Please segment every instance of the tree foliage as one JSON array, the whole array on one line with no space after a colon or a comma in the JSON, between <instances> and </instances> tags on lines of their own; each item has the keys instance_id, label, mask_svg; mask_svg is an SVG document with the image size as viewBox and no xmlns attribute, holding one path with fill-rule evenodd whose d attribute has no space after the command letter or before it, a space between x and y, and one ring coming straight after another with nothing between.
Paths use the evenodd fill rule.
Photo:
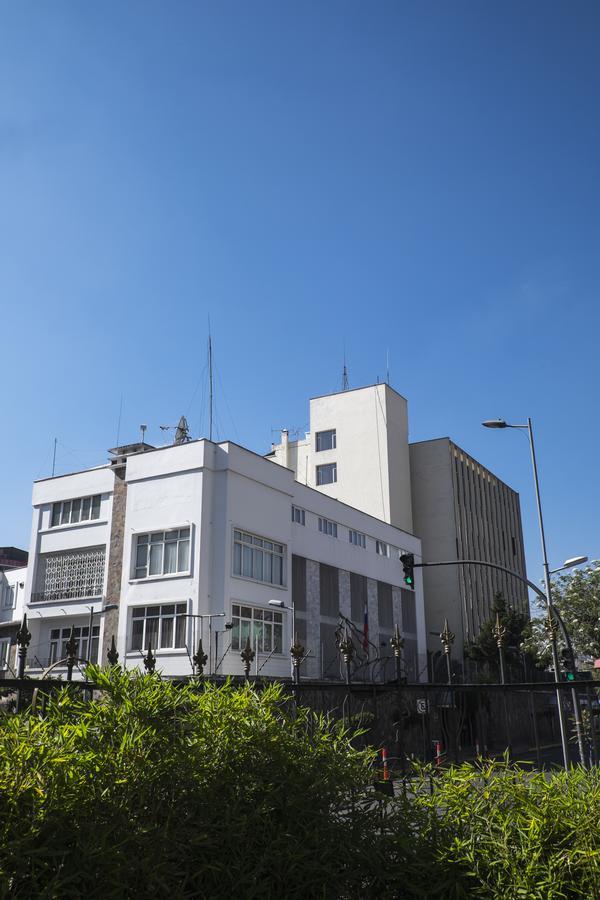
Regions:
<instances>
[{"instance_id":1,"label":"tree foliage","mask_svg":"<svg viewBox=\"0 0 600 900\"><path fill-rule=\"evenodd\" d=\"M553 601L559 610L571 638L575 654L590 661L600 658L600 561L593 561L590 565L562 575L552 581L552 591Z\"/></svg>"},{"instance_id":2,"label":"tree foliage","mask_svg":"<svg viewBox=\"0 0 600 900\"><path fill-rule=\"evenodd\" d=\"M497 593L494 598L489 619L482 625L478 637L465 647L465 656L481 665L483 670L482 677L494 680L499 680L499 650L494 631L497 615L500 622L506 629L506 635L504 641L504 653L506 665L515 669L521 668L523 652L528 652L528 647L523 647L524 638L529 634L529 617L509 606L501 593ZM531 653L528 662L534 666L537 662L537 658Z\"/></svg>"}]
</instances>

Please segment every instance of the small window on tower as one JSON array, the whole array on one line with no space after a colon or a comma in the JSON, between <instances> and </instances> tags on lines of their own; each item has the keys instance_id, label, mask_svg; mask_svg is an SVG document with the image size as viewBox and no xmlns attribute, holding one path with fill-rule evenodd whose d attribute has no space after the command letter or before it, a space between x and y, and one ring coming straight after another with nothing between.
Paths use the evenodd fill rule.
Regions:
<instances>
[{"instance_id":1,"label":"small window on tower","mask_svg":"<svg viewBox=\"0 0 600 900\"><path fill-rule=\"evenodd\" d=\"M335 428L330 430L322 431L316 433L316 451L318 452L328 450L336 449L336 432Z\"/></svg>"}]
</instances>

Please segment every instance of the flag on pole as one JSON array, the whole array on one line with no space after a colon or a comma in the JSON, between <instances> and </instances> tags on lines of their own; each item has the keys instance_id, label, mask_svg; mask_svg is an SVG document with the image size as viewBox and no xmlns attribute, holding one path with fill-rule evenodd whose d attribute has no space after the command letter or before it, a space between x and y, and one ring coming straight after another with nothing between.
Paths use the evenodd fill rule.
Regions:
<instances>
[{"instance_id":1,"label":"flag on pole","mask_svg":"<svg viewBox=\"0 0 600 900\"><path fill-rule=\"evenodd\" d=\"M368 608L368 603L366 599L364 605L363 630L363 642L362 642L364 651L368 654L369 640L369 631Z\"/></svg>"}]
</instances>

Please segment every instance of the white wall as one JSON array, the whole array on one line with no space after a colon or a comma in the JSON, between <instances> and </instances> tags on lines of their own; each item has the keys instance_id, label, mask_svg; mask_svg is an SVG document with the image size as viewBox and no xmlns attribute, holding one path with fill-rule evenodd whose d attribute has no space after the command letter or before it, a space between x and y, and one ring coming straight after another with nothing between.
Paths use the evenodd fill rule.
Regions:
<instances>
[{"instance_id":1,"label":"white wall","mask_svg":"<svg viewBox=\"0 0 600 900\"><path fill-rule=\"evenodd\" d=\"M385 383L310 399L310 431L303 441L290 441L284 433L281 445L274 446L273 462L293 469L299 482L316 488L316 466L337 462L337 482L317 487L319 491L409 532L413 531L412 522L407 406L406 400ZM336 429L336 449L316 452L316 434L331 429Z\"/></svg>"},{"instance_id":2,"label":"white wall","mask_svg":"<svg viewBox=\"0 0 600 900\"><path fill-rule=\"evenodd\" d=\"M192 616L214 615L210 632L206 618L201 628L205 653L211 648L214 667L217 639L222 655L231 637L223 628L231 618L232 602L269 609L269 599L283 600L284 643L285 653L271 658L262 671L265 675L288 676L290 672L289 648L291 641L291 567L292 553L398 586L402 584L402 568L397 555L400 550L413 552L419 559L421 550L419 539L321 492L298 483L293 472L232 443L214 444L205 440L128 456L126 472L127 490L124 534L120 616L118 625L117 646L121 660L131 667L142 666L142 653L129 651L132 610L136 607L166 603L184 603ZM33 561L31 583L35 581L35 560L39 552L55 552L109 542L113 473L109 467L40 483L35 487L31 547ZM190 572L137 580L132 566L136 534L182 527L191 528ZM286 577L283 587L259 582L233 575L233 531L237 528L285 545L286 551ZM29 604L32 644L40 648L47 645L50 628L87 623L88 605L85 601L63 601ZM94 523L48 528L51 504L57 500L102 493L101 519ZM157 667L167 676L191 674L191 665L187 650L157 650ZM243 666L238 650L227 653L219 671L224 674L242 674ZM189 619L187 637L189 653L194 654L201 627L198 620ZM337 540L318 531L319 515L338 523ZM367 549L353 546L347 537L349 527L367 535ZM306 526L291 523L292 503L306 510ZM391 546L389 559L375 554L375 540L383 540ZM422 591L418 581L416 593L417 618L422 604ZM426 640L420 625L420 644Z\"/></svg>"}]
</instances>

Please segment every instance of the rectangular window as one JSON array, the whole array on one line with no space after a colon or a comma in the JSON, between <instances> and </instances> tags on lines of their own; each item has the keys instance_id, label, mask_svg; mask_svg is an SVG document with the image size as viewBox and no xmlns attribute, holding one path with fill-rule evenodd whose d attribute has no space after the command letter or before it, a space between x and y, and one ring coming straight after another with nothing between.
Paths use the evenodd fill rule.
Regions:
<instances>
[{"instance_id":1,"label":"rectangular window","mask_svg":"<svg viewBox=\"0 0 600 900\"><path fill-rule=\"evenodd\" d=\"M364 614L365 606L368 602L368 593L367 580L366 576L350 572L350 579L351 607L351 620L362 630L364 622Z\"/></svg>"},{"instance_id":2,"label":"rectangular window","mask_svg":"<svg viewBox=\"0 0 600 900\"><path fill-rule=\"evenodd\" d=\"M378 581L377 584L378 606L378 616L380 629L391 631L394 625L393 616L393 604L392 585Z\"/></svg>"},{"instance_id":3,"label":"rectangular window","mask_svg":"<svg viewBox=\"0 0 600 900\"><path fill-rule=\"evenodd\" d=\"M74 627L73 631L77 646L75 656L79 658L93 662L98 662L98 650L100 625L93 625L92 632L91 649L88 645L89 639L89 626ZM51 629L50 636L49 657L47 661L49 665L67 657L67 646L71 633L71 626L65 628Z\"/></svg>"},{"instance_id":4,"label":"rectangular window","mask_svg":"<svg viewBox=\"0 0 600 900\"><path fill-rule=\"evenodd\" d=\"M190 566L190 527L161 532L141 534L136 535L134 566L134 577L138 579L180 573L188 573Z\"/></svg>"},{"instance_id":5,"label":"rectangular window","mask_svg":"<svg viewBox=\"0 0 600 900\"><path fill-rule=\"evenodd\" d=\"M389 557L389 546L387 543L377 540L376 543L376 553L382 556Z\"/></svg>"},{"instance_id":6,"label":"rectangular window","mask_svg":"<svg viewBox=\"0 0 600 900\"><path fill-rule=\"evenodd\" d=\"M3 670L7 668L8 664L10 645L10 638L4 638L0 640L0 670Z\"/></svg>"},{"instance_id":7,"label":"rectangular window","mask_svg":"<svg viewBox=\"0 0 600 900\"><path fill-rule=\"evenodd\" d=\"M349 542L354 545L362 548L366 548L366 538L365 534L349 529Z\"/></svg>"},{"instance_id":8,"label":"rectangular window","mask_svg":"<svg viewBox=\"0 0 600 900\"><path fill-rule=\"evenodd\" d=\"M401 588L402 631L415 634L417 630L416 611L415 595L412 591Z\"/></svg>"},{"instance_id":9,"label":"rectangular window","mask_svg":"<svg viewBox=\"0 0 600 900\"><path fill-rule=\"evenodd\" d=\"M337 529L337 523L334 522L325 518L319 517L318 521L319 527L319 531L330 536L337 538L338 534Z\"/></svg>"},{"instance_id":10,"label":"rectangular window","mask_svg":"<svg viewBox=\"0 0 600 900\"><path fill-rule=\"evenodd\" d=\"M337 463L332 463L330 464L320 465L316 467L316 475L317 485L324 485L337 482Z\"/></svg>"},{"instance_id":11,"label":"rectangular window","mask_svg":"<svg viewBox=\"0 0 600 900\"><path fill-rule=\"evenodd\" d=\"M0 583L0 587L1 609L10 609L14 608L15 600L15 586L7 583L3 584Z\"/></svg>"},{"instance_id":12,"label":"rectangular window","mask_svg":"<svg viewBox=\"0 0 600 900\"><path fill-rule=\"evenodd\" d=\"M60 502L52 504L50 527L55 527L59 525L70 524L91 520L96 520L100 518L101 495L96 495L92 497L79 498Z\"/></svg>"},{"instance_id":13,"label":"rectangular window","mask_svg":"<svg viewBox=\"0 0 600 900\"><path fill-rule=\"evenodd\" d=\"M238 604L232 604L232 650L242 651L249 637L251 646L256 652L267 653L283 653L283 614L269 609L261 609Z\"/></svg>"},{"instance_id":14,"label":"rectangular window","mask_svg":"<svg viewBox=\"0 0 600 900\"><path fill-rule=\"evenodd\" d=\"M320 611L321 615L337 618L339 615L339 573L337 568L321 563L319 567L320 607Z\"/></svg>"},{"instance_id":15,"label":"rectangular window","mask_svg":"<svg viewBox=\"0 0 600 900\"><path fill-rule=\"evenodd\" d=\"M306 589L307 585L306 572L306 559L292 554L292 603L296 611L306 612Z\"/></svg>"},{"instance_id":16,"label":"rectangular window","mask_svg":"<svg viewBox=\"0 0 600 900\"><path fill-rule=\"evenodd\" d=\"M336 449L336 432L335 428L330 430L322 431L316 433L316 451L318 452L328 450Z\"/></svg>"},{"instance_id":17,"label":"rectangular window","mask_svg":"<svg viewBox=\"0 0 600 900\"><path fill-rule=\"evenodd\" d=\"M292 521L305 527L305 510L292 505Z\"/></svg>"},{"instance_id":18,"label":"rectangular window","mask_svg":"<svg viewBox=\"0 0 600 900\"><path fill-rule=\"evenodd\" d=\"M129 649L134 650L147 651L149 645L154 651L158 649L183 649L186 645L186 603L174 603L160 605L134 608L132 612L132 622Z\"/></svg>"},{"instance_id":19,"label":"rectangular window","mask_svg":"<svg viewBox=\"0 0 600 900\"><path fill-rule=\"evenodd\" d=\"M266 583L283 586L285 582L285 548L282 544L261 538L255 535L234 529L233 560L233 574L239 576Z\"/></svg>"}]
</instances>

